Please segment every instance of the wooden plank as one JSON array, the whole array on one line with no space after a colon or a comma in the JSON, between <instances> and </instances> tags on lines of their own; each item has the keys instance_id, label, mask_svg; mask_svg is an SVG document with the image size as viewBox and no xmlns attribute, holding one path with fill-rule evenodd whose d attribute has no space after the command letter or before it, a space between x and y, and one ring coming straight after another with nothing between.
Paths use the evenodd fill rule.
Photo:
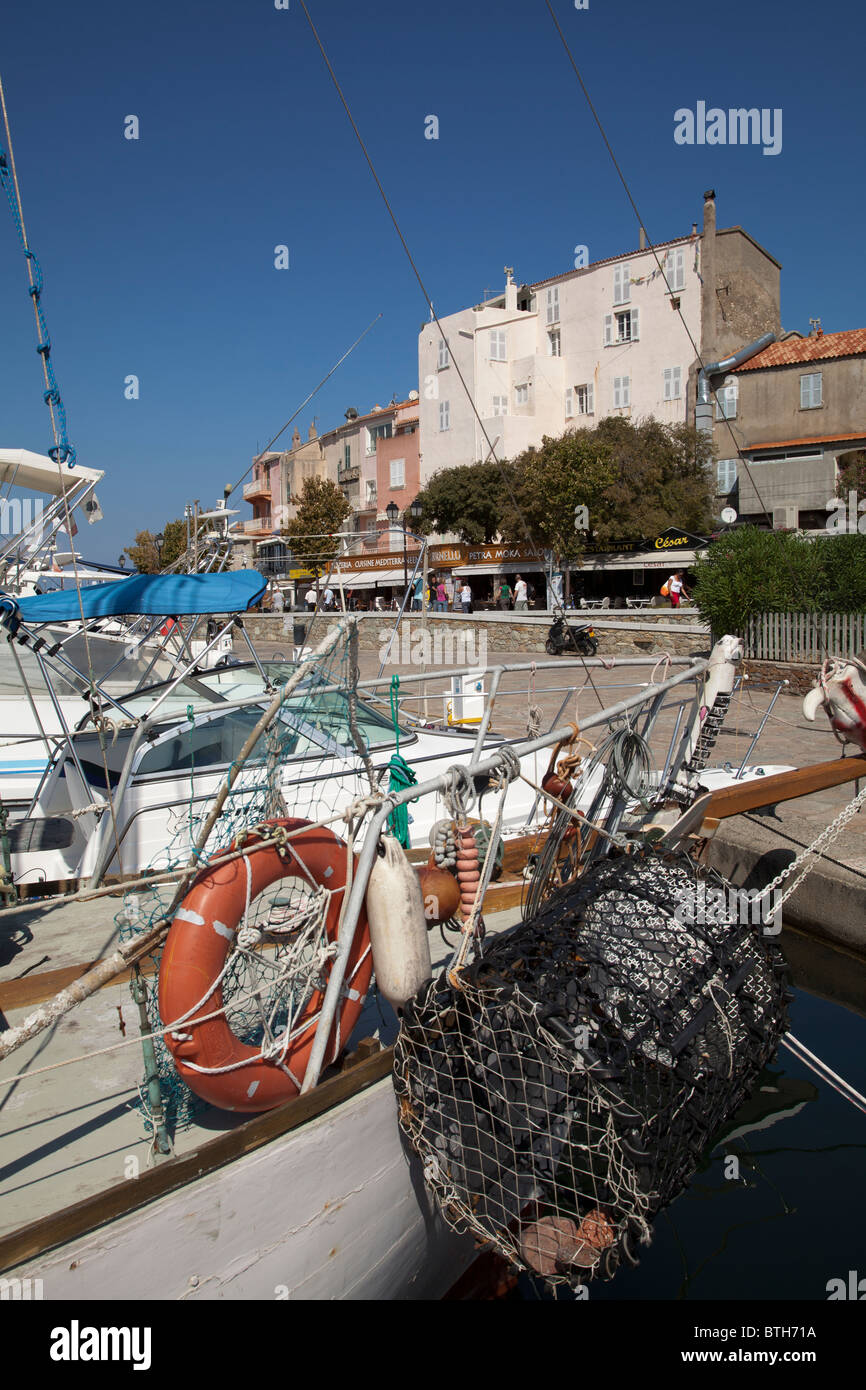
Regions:
<instances>
[{"instance_id":1,"label":"wooden plank","mask_svg":"<svg viewBox=\"0 0 866 1390\"><path fill-rule=\"evenodd\" d=\"M8 980L0 983L0 1010L7 1012L15 1009L30 1007L47 999L72 984L101 961L93 961L31 974L18 979ZM131 972L127 969L104 984L103 988L129 981ZM141 974L151 975L156 971L152 960L148 959L141 963Z\"/></svg>"},{"instance_id":2,"label":"wooden plank","mask_svg":"<svg viewBox=\"0 0 866 1390\"><path fill-rule=\"evenodd\" d=\"M205 1143L191 1153L168 1160L138 1176L24 1226L0 1238L0 1271L12 1268L125 1215L240 1158L329 1111L389 1075L393 1064L393 1050L389 1047L357 1063L348 1058L341 1072L308 1092Z\"/></svg>"}]
</instances>

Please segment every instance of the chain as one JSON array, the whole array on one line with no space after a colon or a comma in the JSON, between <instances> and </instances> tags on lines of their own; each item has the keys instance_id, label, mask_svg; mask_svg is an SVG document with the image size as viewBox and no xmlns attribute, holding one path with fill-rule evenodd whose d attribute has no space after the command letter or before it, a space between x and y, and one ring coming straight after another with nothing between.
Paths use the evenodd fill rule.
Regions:
<instances>
[{"instance_id":1,"label":"chain","mask_svg":"<svg viewBox=\"0 0 866 1390\"><path fill-rule=\"evenodd\" d=\"M807 847L752 900L756 904L762 904L764 900L787 880L804 861L813 856L812 861L800 876L784 893L775 907L780 907L803 882L810 872L815 868L819 854L836 840L846 825L866 802L866 785L857 796L844 808L829 826Z\"/></svg>"}]
</instances>

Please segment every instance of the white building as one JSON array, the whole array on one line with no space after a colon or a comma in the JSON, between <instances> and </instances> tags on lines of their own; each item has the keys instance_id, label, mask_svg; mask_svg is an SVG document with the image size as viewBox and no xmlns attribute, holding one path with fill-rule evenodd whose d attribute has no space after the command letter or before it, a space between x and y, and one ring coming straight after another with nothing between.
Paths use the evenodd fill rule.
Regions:
<instances>
[{"instance_id":1,"label":"white building","mask_svg":"<svg viewBox=\"0 0 866 1390\"><path fill-rule=\"evenodd\" d=\"M645 249L600 261L553 278L518 287L509 271L503 295L441 319L444 337L434 322L423 327L419 339L421 485L439 470L484 459L489 447L456 372L459 365L488 435L499 457L510 458L548 435L558 435L570 427L593 426L600 417L614 414L637 418L650 414L667 423L686 421L688 375L696 356L675 306L677 301L696 344L701 342L700 238L695 227L692 233L657 247L665 275L660 274L653 252Z\"/></svg>"}]
</instances>

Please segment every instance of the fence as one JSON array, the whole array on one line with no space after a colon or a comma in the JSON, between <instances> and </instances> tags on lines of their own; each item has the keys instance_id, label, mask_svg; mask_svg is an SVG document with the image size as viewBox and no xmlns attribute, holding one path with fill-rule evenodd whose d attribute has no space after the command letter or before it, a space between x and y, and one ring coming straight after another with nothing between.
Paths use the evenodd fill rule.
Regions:
<instances>
[{"instance_id":1,"label":"fence","mask_svg":"<svg viewBox=\"0 0 866 1390\"><path fill-rule=\"evenodd\" d=\"M750 620L745 636L745 656L754 659L803 662L817 662L828 656L854 656L866 647L866 615L860 613L771 612L758 615Z\"/></svg>"}]
</instances>

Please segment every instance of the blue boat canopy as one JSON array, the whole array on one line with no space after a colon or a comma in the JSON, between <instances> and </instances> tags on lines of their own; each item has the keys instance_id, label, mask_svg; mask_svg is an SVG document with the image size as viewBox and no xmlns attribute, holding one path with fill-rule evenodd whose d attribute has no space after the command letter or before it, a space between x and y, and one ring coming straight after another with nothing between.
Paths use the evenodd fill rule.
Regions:
<instances>
[{"instance_id":1,"label":"blue boat canopy","mask_svg":"<svg viewBox=\"0 0 866 1390\"><path fill-rule=\"evenodd\" d=\"M80 595L75 590L55 592L12 600L22 620L29 623L72 621L97 618L130 615L160 616L203 615L244 612L260 600L268 584L258 571L249 569L229 572L187 575L154 575L136 574L125 580L95 585L82 589ZM3 606L10 607L10 596L4 596Z\"/></svg>"}]
</instances>

